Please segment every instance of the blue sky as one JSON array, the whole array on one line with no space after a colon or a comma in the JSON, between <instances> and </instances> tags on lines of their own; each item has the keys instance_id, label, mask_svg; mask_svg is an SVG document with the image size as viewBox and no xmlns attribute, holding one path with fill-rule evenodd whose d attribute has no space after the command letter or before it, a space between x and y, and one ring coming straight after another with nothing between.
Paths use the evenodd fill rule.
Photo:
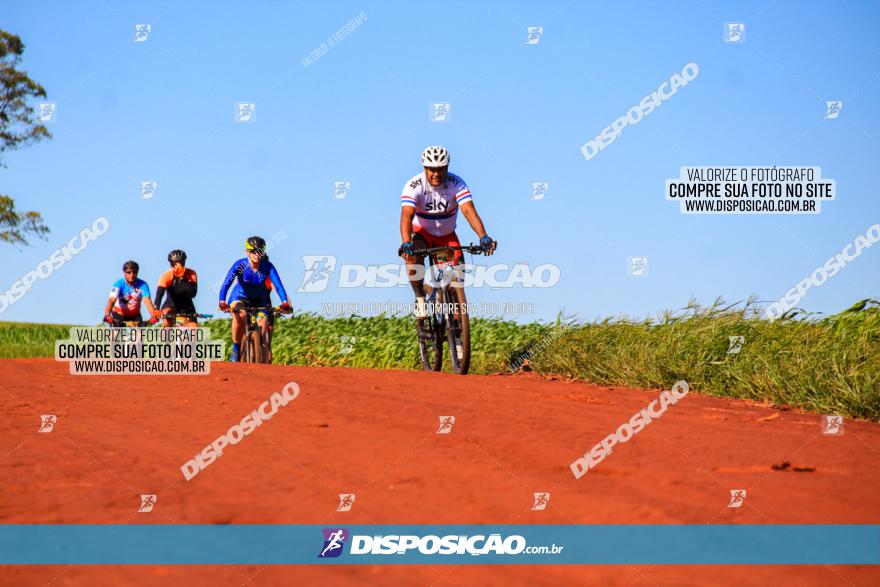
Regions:
<instances>
[{"instance_id":1,"label":"blue sky","mask_svg":"<svg viewBox=\"0 0 880 587\"><path fill-rule=\"evenodd\" d=\"M28 248L2 247L1 292L101 215L111 220L110 231L0 314L1 320L96 323L124 259L138 259L142 277L154 287L170 249L185 248L203 284L196 307L213 312L217 299L210 287L242 253L243 238L252 234L287 234L271 255L288 289L294 292L305 274L301 255L335 255L339 263L396 263L400 192L405 181L420 171L419 154L426 145L443 144L452 152L452 169L469 183L478 210L500 248L491 261L559 264L562 278L553 289L472 290L472 302L534 302L536 313L518 320L551 319L564 308L584 319L622 314L643 317L684 306L690 299L776 299L880 219L876 174L880 152L879 3L711 2L444 2L441 10L415 2L115 2L108 0L39 3L6 0L1 28L20 35L26 44L24 67L58 105L52 140L6 155L0 175L0 192L14 196L20 209L39 209L53 232ZM684 165L817 166L838 184L838 197L815 216L686 216L664 198L664 182ZM812 311L833 312L880 291L880 247L873 247L799 304ZM689 62L699 64L699 76L588 163L578 149ZM322 293L292 294L295 309L320 311L322 302L409 301L409 289L339 289L332 286ZM361 12L367 20L308 68L300 60ZM256 102L256 123L238 125L232 119L235 102ZM722 43L723 22L746 23L746 43ZM626 274L629 256L648 256L649 276L637 279ZM438 124L428 120L431 102L451 102L451 122ZM844 101L839 119L823 120L826 99ZM330 199L336 179L352 182L346 199ZM532 181L551 184L544 200L529 200ZM137 23L153 25L146 43L132 43ZM158 181L155 198L138 198L142 180ZM544 26L540 43L526 46L527 26ZM458 232L464 242L477 239L461 217Z\"/></svg>"}]
</instances>

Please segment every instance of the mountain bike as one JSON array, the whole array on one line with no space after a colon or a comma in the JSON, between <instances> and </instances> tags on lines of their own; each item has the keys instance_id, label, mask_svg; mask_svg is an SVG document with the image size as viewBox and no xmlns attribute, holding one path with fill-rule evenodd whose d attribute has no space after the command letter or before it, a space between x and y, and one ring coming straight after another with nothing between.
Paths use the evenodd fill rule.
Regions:
<instances>
[{"instance_id":1,"label":"mountain bike","mask_svg":"<svg viewBox=\"0 0 880 587\"><path fill-rule=\"evenodd\" d=\"M425 371L440 371L442 367L444 338L448 344L453 373L464 375L468 373L470 361L470 329L462 274L455 269L454 260L454 251L461 251L473 254L482 254L484 250L478 245L471 244L466 246L450 246L416 249L414 255L420 257L427 256L429 260L429 269L437 287L425 286L425 298L429 316L416 322L420 357Z\"/></svg>"},{"instance_id":2,"label":"mountain bike","mask_svg":"<svg viewBox=\"0 0 880 587\"><path fill-rule=\"evenodd\" d=\"M284 314L279 307L265 306L244 306L229 310L229 312L244 313L246 318L246 330L242 342L240 362L251 363L261 363L272 364L272 350L271 346L272 334L272 327L276 318ZM258 323L258 315L261 311L266 313L268 322L265 335L263 333Z\"/></svg>"},{"instance_id":3,"label":"mountain bike","mask_svg":"<svg viewBox=\"0 0 880 587\"><path fill-rule=\"evenodd\" d=\"M164 315L164 319L170 320L173 319L173 323L171 327L187 327L187 324L194 323L199 319L208 319L213 318L213 314L205 314L185 312L177 312L171 311Z\"/></svg>"},{"instance_id":4,"label":"mountain bike","mask_svg":"<svg viewBox=\"0 0 880 587\"><path fill-rule=\"evenodd\" d=\"M124 317L118 314L112 313L109 318L105 316L102 322L106 327L113 328L154 328L161 327L161 320L152 320L144 321L139 314L137 317ZM117 349L126 345L126 343L117 341L110 344L114 354L118 353ZM139 348L143 343L139 335L129 340L128 344L136 344Z\"/></svg>"},{"instance_id":5,"label":"mountain bike","mask_svg":"<svg viewBox=\"0 0 880 587\"><path fill-rule=\"evenodd\" d=\"M171 310L161 319L162 328L171 328L188 329L192 328L189 324L194 324L198 326L197 319L209 319L214 316L211 314L203 314L184 311L178 312ZM187 342L182 342L176 338L171 340L167 343L175 357L191 357L195 353L196 343L192 338ZM189 354L185 354L179 349L175 350L175 347L185 346L190 346ZM164 321L171 321L171 325L166 325Z\"/></svg>"},{"instance_id":6,"label":"mountain bike","mask_svg":"<svg viewBox=\"0 0 880 587\"><path fill-rule=\"evenodd\" d=\"M102 322L110 327L117 328L130 328L151 327L155 326L157 322L145 321L139 316L129 318L114 314L113 314L109 320L105 317Z\"/></svg>"}]
</instances>

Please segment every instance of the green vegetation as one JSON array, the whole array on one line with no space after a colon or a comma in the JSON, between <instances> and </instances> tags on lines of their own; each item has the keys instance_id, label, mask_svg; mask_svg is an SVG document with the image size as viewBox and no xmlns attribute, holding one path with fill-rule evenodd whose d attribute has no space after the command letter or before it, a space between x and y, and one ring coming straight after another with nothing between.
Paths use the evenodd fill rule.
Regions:
<instances>
[{"instance_id":1,"label":"green vegetation","mask_svg":"<svg viewBox=\"0 0 880 587\"><path fill-rule=\"evenodd\" d=\"M40 121L40 114L30 102L35 99L45 99L48 95L42 86L30 78L22 66L25 45L17 35L0 30L0 155L51 137L47 127ZM13 197L0 194L0 242L16 245L29 245L28 237L34 236L45 240L50 228L45 226L41 214L35 211L17 211ZM5 166L0 156L0 168Z\"/></svg>"},{"instance_id":2,"label":"green vegetation","mask_svg":"<svg viewBox=\"0 0 880 587\"><path fill-rule=\"evenodd\" d=\"M60 339L68 339L71 326L63 325L8 322L0 322L0 358L14 358L53 357L55 352L55 340Z\"/></svg>"},{"instance_id":3,"label":"green vegetation","mask_svg":"<svg viewBox=\"0 0 880 587\"><path fill-rule=\"evenodd\" d=\"M845 311L822 319L793 312L776 321L761 320L753 303L723 307L720 301L705 309L693 302L679 315L668 314L656 321L611 320L569 328L534 359L533 366L537 371L562 374L575 378L601 384L667 388L680 378L688 381L692 389L718 396L766 401L776 405L788 405L822 413L832 413L876 419L880 416L880 306L876 300L863 300ZM743 336L742 346L738 353L729 353L731 336Z\"/></svg>"},{"instance_id":4,"label":"green vegetation","mask_svg":"<svg viewBox=\"0 0 880 587\"><path fill-rule=\"evenodd\" d=\"M692 303L678 314L668 313L658 319L639 321L620 318L585 324L559 318L555 324L519 324L498 319L472 319L472 373L504 373L522 366L540 373L557 374L598 384L668 389L676 380L686 379L694 390L723 397L742 398L830 413L877 419L880 415L880 302L865 299L847 310L825 318L793 312L773 322L762 319L753 301L724 307L720 301L708 308ZM325 319L314 314L301 314L278 322L273 341L275 362L284 364L402 369L420 369L412 319L399 317L360 317ZM0 357L52 356L54 338L67 337L67 326L0 323ZM229 338L231 324L227 319L207 322L214 338ZM738 353L731 345L730 337L741 337L742 343ZM355 341L344 341L341 337L354 337Z\"/></svg>"},{"instance_id":5,"label":"green vegetation","mask_svg":"<svg viewBox=\"0 0 880 587\"><path fill-rule=\"evenodd\" d=\"M360 367L386 369L420 369L414 322L412 318L379 316L326 319L314 314L305 313L277 321L273 336L273 362L300 365ZM551 329L550 325L536 324L522 325L498 319L472 319L471 324L472 348L471 373L496 373L506 371L515 353L524 349ZM231 322L227 320L215 320L204 323L212 329L212 337L230 339ZM341 337L355 337L349 352L341 352L349 349ZM448 357L444 357L444 363L449 363ZM227 355L232 346L227 345Z\"/></svg>"}]
</instances>

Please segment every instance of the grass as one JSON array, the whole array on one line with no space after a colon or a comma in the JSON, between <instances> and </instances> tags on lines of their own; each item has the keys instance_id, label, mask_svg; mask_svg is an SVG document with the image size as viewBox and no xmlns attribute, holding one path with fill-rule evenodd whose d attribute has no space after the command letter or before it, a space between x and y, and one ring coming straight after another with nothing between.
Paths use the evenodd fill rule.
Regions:
<instances>
[{"instance_id":1,"label":"grass","mask_svg":"<svg viewBox=\"0 0 880 587\"><path fill-rule=\"evenodd\" d=\"M557 374L604 385L668 388L677 380L686 379L694 390L719 396L749 399L814 411L880 419L880 302L865 299L845 311L823 318L794 311L773 323L761 318L753 301L725 306L720 300L706 308L693 302L679 313L667 313L655 320L608 319L588 324L560 318L553 324L522 324L496 319L472 319L472 373L502 373L522 367L542 373ZM278 322L272 346L276 363L303 365L406 369L420 369L412 318L400 317L358 317L327 319L307 312ZM67 338L68 326L0 322L0 357L52 356L56 337ZM212 328L212 337L229 339L231 322L216 319L205 324ZM730 352L730 337L743 337L740 352ZM343 337L354 337L350 351L345 353Z\"/></svg>"},{"instance_id":2,"label":"grass","mask_svg":"<svg viewBox=\"0 0 880 587\"><path fill-rule=\"evenodd\" d=\"M0 322L0 358L14 358L53 357L55 350L55 339L68 339L70 326L66 325L8 322Z\"/></svg>"},{"instance_id":3,"label":"grass","mask_svg":"<svg viewBox=\"0 0 880 587\"><path fill-rule=\"evenodd\" d=\"M379 316L326 319L314 314L304 313L279 321L273 333L273 362L300 365L360 367L386 369L421 369L416 343L416 335L413 318ZM550 325L536 324L520 325L510 321L475 319L471 322L472 346L471 373L493 373L506 371L515 350L526 348L533 341L538 339L551 329ZM213 320L204 324L212 329L212 338L230 338L231 322L227 320ZM354 337L350 352L346 353L342 337ZM444 357L444 363L449 363L448 357Z\"/></svg>"},{"instance_id":4,"label":"grass","mask_svg":"<svg viewBox=\"0 0 880 587\"><path fill-rule=\"evenodd\" d=\"M788 405L822 413L833 413L875 419L880 418L880 306L876 300L863 300L845 311L822 319L809 315L792 313L782 319L771 322L758 317L757 309L751 301L743 305L723 306L720 301L705 309L693 302L680 314L667 314L655 321L610 320L568 328L533 359L532 365L537 371L557 373L601 384L667 388L680 378L688 381L692 389L719 396L765 401L775 405ZM731 336L743 336L743 344L738 353L729 353Z\"/></svg>"}]
</instances>

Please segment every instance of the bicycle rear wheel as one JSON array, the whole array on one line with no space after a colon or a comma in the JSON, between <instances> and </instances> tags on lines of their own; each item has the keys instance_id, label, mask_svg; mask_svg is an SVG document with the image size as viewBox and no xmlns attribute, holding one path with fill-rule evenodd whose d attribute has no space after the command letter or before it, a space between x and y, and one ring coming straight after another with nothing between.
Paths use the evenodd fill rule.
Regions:
<instances>
[{"instance_id":1,"label":"bicycle rear wheel","mask_svg":"<svg viewBox=\"0 0 880 587\"><path fill-rule=\"evenodd\" d=\"M469 319L466 309L466 299L463 287L457 287L452 284L443 289L444 301L448 304L457 304L457 312L450 309L446 315L446 332L453 372L465 376L469 371L470 357L470 340Z\"/></svg>"}]
</instances>

